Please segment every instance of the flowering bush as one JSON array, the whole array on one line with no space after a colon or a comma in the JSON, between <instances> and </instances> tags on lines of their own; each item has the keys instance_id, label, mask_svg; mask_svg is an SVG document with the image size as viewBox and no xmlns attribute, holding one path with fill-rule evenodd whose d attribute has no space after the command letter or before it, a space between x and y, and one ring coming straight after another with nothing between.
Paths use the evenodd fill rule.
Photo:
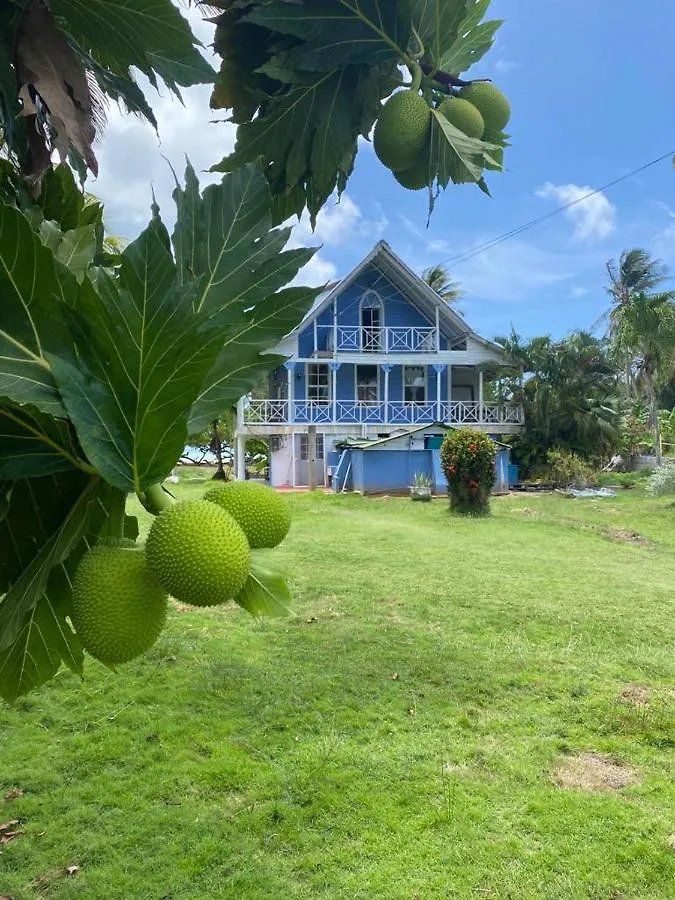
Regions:
<instances>
[{"instance_id":1,"label":"flowering bush","mask_svg":"<svg viewBox=\"0 0 675 900\"><path fill-rule=\"evenodd\" d=\"M451 510L464 514L475 515L487 515L489 511L489 499L495 476L495 446L492 440L482 433L467 429L461 429L447 433L441 448L441 464L447 480Z\"/></svg>"},{"instance_id":2,"label":"flowering bush","mask_svg":"<svg viewBox=\"0 0 675 900\"><path fill-rule=\"evenodd\" d=\"M675 493L675 462L668 462L656 469L649 479L648 486L648 492L655 496L660 496Z\"/></svg>"}]
</instances>

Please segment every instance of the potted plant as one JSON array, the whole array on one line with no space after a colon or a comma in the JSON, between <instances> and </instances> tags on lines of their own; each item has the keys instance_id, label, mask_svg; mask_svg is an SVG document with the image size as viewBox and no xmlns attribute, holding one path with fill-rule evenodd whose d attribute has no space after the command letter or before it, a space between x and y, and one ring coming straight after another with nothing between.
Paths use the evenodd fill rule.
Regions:
<instances>
[{"instance_id":1,"label":"potted plant","mask_svg":"<svg viewBox=\"0 0 675 900\"><path fill-rule=\"evenodd\" d=\"M432 479L423 473L416 472L414 478L414 484L410 486L410 496L413 501L431 501L432 497Z\"/></svg>"}]
</instances>

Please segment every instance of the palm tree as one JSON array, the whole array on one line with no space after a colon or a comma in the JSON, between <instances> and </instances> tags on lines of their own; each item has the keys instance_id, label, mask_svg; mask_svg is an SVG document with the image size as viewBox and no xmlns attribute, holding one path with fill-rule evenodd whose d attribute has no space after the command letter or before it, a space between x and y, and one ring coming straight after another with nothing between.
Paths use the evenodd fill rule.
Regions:
<instances>
[{"instance_id":1,"label":"palm tree","mask_svg":"<svg viewBox=\"0 0 675 900\"><path fill-rule=\"evenodd\" d=\"M421 277L441 298L448 305L454 305L464 294L458 283L451 278L446 268L442 265L435 265L424 270Z\"/></svg>"},{"instance_id":2,"label":"palm tree","mask_svg":"<svg viewBox=\"0 0 675 900\"><path fill-rule=\"evenodd\" d=\"M630 304L638 296L650 296L668 277L668 269L660 261L652 259L646 250L639 248L622 251L618 261L612 260L607 262L606 267L610 282L606 289L612 300L612 305L601 318L608 322L606 336L614 345L616 351L618 348L616 339L623 308ZM623 340L621 360L624 369L626 392L637 397L638 391L634 376L634 369L630 349Z\"/></svg>"},{"instance_id":3,"label":"palm tree","mask_svg":"<svg viewBox=\"0 0 675 900\"><path fill-rule=\"evenodd\" d=\"M672 374L675 355L675 292L669 291L656 294L638 293L612 310L612 321L614 333L614 345L619 353L630 359L634 382L638 389L643 389L648 403L650 423L653 431L657 465L661 460L661 442L658 397L659 381L664 381Z\"/></svg>"}]
</instances>

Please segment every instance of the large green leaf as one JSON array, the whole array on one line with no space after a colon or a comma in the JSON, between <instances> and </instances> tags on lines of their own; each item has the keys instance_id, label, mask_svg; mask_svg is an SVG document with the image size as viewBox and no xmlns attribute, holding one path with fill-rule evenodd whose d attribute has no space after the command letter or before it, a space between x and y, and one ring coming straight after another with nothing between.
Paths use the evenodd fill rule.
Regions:
<instances>
[{"instance_id":1,"label":"large green leaf","mask_svg":"<svg viewBox=\"0 0 675 900\"><path fill-rule=\"evenodd\" d=\"M18 635L12 644L0 652L0 696L10 702L38 687L54 677L63 662L74 672L81 673L83 666L83 652L79 639L66 619L70 611L70 604L64 596L53 599L45 593L22 622Z\"/></svg>"},{"instance_id":2,"label":"large green leaf","mask_svg":"<svg viewBox=\"0 0 675 900\"><path fill-rule=\"evenodd\" d=\"M148 227L122 254L118 279L112 279L103 269L95 272L95 286L88 278L78 293L73 311L67 316L78 353L77 362L50 355L49 359L69 414L88 458L109 483L123 490L139 492L166 476L182 452L187 434L187 413L221 345L215 327L194 314L194 296L200 284L196 281L184 286L179 282L170 249L168 234L157 214Z\"/></svg>"},{"instance_id":3,"label":"large green leaf","mask_svg":"<svg viewBox=\"0 0 675 900\"><path fill-rule=\"evenodd\" d=\"M59 301L64 299L64 291L72 287L67 277L57 277L53 255L33 232L26 218L14 208L0 203L0 296L3 300L0 318L0 396L6 396L20 404L32 404L42 411L59 417L65 414L46 355L48 351L57 352L66 358L70 355L70 341L61 318Z\"/></svg>"},{"instance_id":4,"label":"large green leaf","mask_svg":"<svg viewBox=\"0 0 675 900\"><path fill-rule=\"evenodd\" d=\"M277 571L272 564L268 553L253 550L250 574L241 592L234 598L236 603L256 617L262 616L269 617L285 617L293 614L289 606L291 600L291 594L282 574Z\"/></svg>"},{"instance_id":5,"label":"large green leaf","mask_svg":"<svg viewBox=\"0 0 675 900\"><path fill-rule=\"evenodd\" d=\"M467 10L466 15L458 27L458 35L448 50L441 55L438 67L449 74L458 75L465 72L485 55L493 45L496 33L503 23L503 20L482 21L488 10L491 0L464 0Z\"/></svg>"},{"instance_id":6,"label":"large green leaf","mask_svg":"<svg viewBox=\"0 0 675 900\"><path fill-rule=\"evenodd\" d=\"M467 8L474 0L423 0L423 2L414 2L412 16L413 24L424 45L424 61L429 63L433 69L443 69L442 62L443 55L449 46L455 42L460 31L460 25L467 12Z\"/></svg>"},{"instance_id":7,"label":"large green leaf","mask_svg":"<svg viewBox=\"0 0 675 900\"><path fill-rule=\"evenodd\" d=\"M170 84L188 85L212 82L215 73L196 48L196 40L187 23L171 0L52 0L52 9L63 27L88 54L117 73L133 66L148 75L155 71Z\"/></svg>"},{"instance_id":8,"label":"large green leaf","mask_svg":"<svg viewBox=\"0 0 675 900\"><path fill-rule=\"evenodd\" d=\"M53 418L29 406L20 407L0 400L0 480L13 480L41 476L85 466L85 461L81 459L71 428L67 421Z\"/></svg>"},{"instance_id":9,"label":"large green leaf","mask_svg":"<svg viewBox=\"0 0 675 900\"><path fill-rule=\"evenodd\" d=\"M314 254L314 249L283 250L291 233L289 229L271 230L271 206L269 189L258 168L250 165L228 176L220 184L208 186L200 197L198 180L190 166L186 169L185 188L174 191L178 212L173 238L179 272L185 281L199 283L195 298L196 308L217 328L220 339L220 354L205 379L190 416L189 431L194 433L219 416L227 405L247 392L276 362L276 358L262 355L298 324L320 290L311 288L285 288Z\"/></svg>"},{"instance_id":10,"label":"large green leaf","mask_svg":"<svg viewBox=\"0 0 675 900\"><path fill-rule=\"evenodd\" d=\"M234 151L219 164L213 167L214 171L232 171L262 156L266 160L268 178L274 194L284 194L292 187L302 189L313 223L320 209L336 187L339 174L349 173L351 166L351 153L360 134L367 135L379 111L380 91L377 68L365 65L354 66L322 73L307 73L297 78L289 92L266 102L264 114L239 126Z\"/></svg>"},{"instance_id":11,"label":"large green leaf","mask_svg":"<svg viewBox=\"0 0 675 900\"><path fill-rule=\"evenodd\" d=\"M8 541L8 562L16 567L17 558L21 559L21 567L15 579L10 577L10 586L0 604L0 651L9 648L19 636L27 618L45 593L53 570L65 562L91 530L90 506L107 488L97 476L89 476L79 483L79 492L59 497L37 495L43 479L30 479L25 492L21 492L21 483L17 483L16 495L12 497L9 512L0 524L0 536ZM65 509L65 514L56 524L51 517L57 505ZM54 494L54 484L69 484L62 478L57 481L44 482L44 486ZM22 498L22 493L29 504L17 508L17 504ZM73 484L72 478L69 485L72 492Z\"/></svg>"},{"instance_id":12,"label":"large green leaf","mask_svg":"<svg viewBox=\"0 0 675 900\"><path fill-rule=\"evenodd\" d=\"M294 36L302 41L285 59L295 70L324 72L354 64L368 63L374 65L382 63L393 65L404 55L410 43L412 4L392 2L388 0L306 0L301 5L281 1L252 6L245 19L271 31ZM446 1L439 6L453 6ZM464 0L458 0L462 7Z\"/></svg>"},{"instance_id":13,"label":"large green leaf","mask_svg":"<svg viewBox=\"0 0 675 900\"><path fill-rule=\"evenodd\" d=\"M484 167L499 168L497 163L490 154L494 147L477 139L470 138L453 125L438 110L432 109L431 156L431 171L436 174L439 187L445 188L451 181L456 184L467 183L477 183L482 190L488 192L482 174ZM434 199L432 195L431 207Z\"/></svg>"}]
</instances>

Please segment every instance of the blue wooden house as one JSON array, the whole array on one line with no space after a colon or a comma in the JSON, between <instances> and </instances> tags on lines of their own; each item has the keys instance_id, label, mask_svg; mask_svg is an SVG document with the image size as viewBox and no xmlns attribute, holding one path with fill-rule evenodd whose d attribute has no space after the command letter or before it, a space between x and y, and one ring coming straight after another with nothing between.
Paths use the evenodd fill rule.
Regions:
<instances>
[{"instance_id":1,"label":"blue wooden house","mask_svg":"<svg viewBox=\"0 0 675 900\"><path fill-rule=\"evenodd\" d=\"M261 437L270 440L270 483L274 486L304 486L310 483L309 428L315 435L314 482L329 485L335 472L337 449L350 441L380 441L413 434L434 438L423 431L430 426L469 427L484 431L496 439L519 432L524 425L521 407L491 400L490 381L497 369L507 361L503 348L479 335L381 240L347 277L320 296L298 327L269 351L286 357L286 363L271 373L263 396L241 398L237 407L236 439L237 475L242 478L246 438Z\"/></svg>"}]
</instances>

